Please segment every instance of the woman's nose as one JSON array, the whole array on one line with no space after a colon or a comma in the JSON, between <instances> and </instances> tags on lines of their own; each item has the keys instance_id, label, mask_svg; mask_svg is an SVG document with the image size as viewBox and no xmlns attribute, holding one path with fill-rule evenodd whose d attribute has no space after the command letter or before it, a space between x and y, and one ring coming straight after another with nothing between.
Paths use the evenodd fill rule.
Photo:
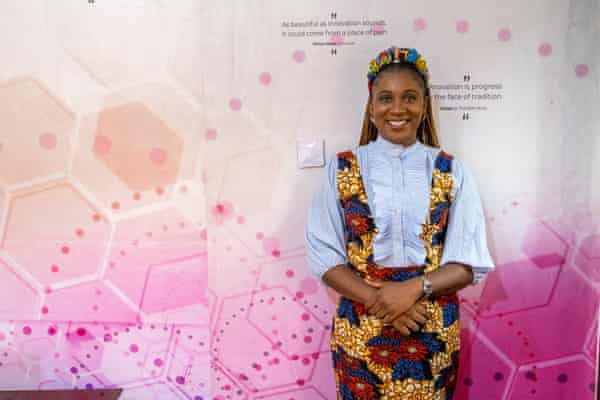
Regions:
<instances>
[{"instance_id":1,"label":"woman's nose","mask_svg":"<svg viewBox=\"0 0 600 400\"><path fill-rule=\"evenodd\" d=\"M406 111L406 105L402 99L398 98L393 101L391 111L400 113Z\"/></svg>"}]
</instances>

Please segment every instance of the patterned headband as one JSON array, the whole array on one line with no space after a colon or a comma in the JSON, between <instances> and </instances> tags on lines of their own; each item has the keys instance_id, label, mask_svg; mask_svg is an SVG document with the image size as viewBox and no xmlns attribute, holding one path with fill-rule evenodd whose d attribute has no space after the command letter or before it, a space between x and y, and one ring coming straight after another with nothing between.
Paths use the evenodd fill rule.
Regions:
<instances>
[{"instance_id":1,"label":"patterned headband","mask_svg":"<svg viewBox=\"0 0 600 400\"><path fill-rule=\"evenodd\" d=\"M403 64L411 64L415 66L417 70L424 79L426 87L428 86L428 71L426 62L416 49L400 48L393 46L378 54L378 56L369 63L369 70L367 75L369 92L371 91L372 85L377 75L386 65L398 63Z\"/></svg>"}]
</instances>

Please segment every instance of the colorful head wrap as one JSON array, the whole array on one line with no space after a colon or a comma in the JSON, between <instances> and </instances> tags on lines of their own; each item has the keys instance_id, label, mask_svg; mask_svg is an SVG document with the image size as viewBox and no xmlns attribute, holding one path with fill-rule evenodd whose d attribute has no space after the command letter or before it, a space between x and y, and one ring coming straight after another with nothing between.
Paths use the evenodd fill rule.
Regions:
<instances>
[{"instance_id":1,"label":"colorful head wrap","mask_svg":"<svg viewBox=\"0 0 600 400\"><path fill-rule=\"evenodd\" d=\"M377 57L370 62L367 76L369 92L371 91L372 85L378 73L387 65L395 63L402 63L414 65L425 81L426 88L428 85L428 71L426 62L416 49L400 48L393 46L379 53Z\"/></svg>"}]
</instances>

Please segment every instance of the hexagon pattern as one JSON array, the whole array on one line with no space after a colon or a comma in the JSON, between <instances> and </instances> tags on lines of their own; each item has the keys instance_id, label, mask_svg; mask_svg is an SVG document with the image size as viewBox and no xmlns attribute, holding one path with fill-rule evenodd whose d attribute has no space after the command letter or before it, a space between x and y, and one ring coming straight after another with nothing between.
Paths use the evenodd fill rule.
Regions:
<instances>
[{"instance_id":1,"label":"hexagon pattern","mask_svg":"<svg viewBox=\"0 0 600 400\"><path fill-rule=\"evenodd\" d=\"M115 176L119 177L132 192L146 190L173 183L177 175L181 157L183 144L175 132L154 116L148 108L139 103L128 103L117 107L108 108L101 111L98 117L95 134L93 151L95 155ZM136 121L135 125L130 124L131 120Z\"/></svg>"},{"instance_id":2,"label":"hexagon pattern","mask_svg":"<svg viewBox=\"0 0 600 400\"><path fill-rule=\"evenodd\" d=\"M181 197L189 197L188 187L198 161L200 143L197 132L200 117L197 106L189 102L169 86L157 84L142 84L113 92L94 103L82 116L79 126L77 147L72 166L73 176L99 203L116 214L158 203L164 203L173 197L177 185Z\"/></svg>"},{"instance_id":3,"label":"hexagon pattern","mask_svg":"<svg viewBox=\"0 0 600 400\"><path fill-rule=\"evenodd\" d=\"M66 173L69 155L71 151L72 130L75 126L75 115L42 83L32 78L27 77L14 79L0 83L0 122L2 129L0 136L0 150L2 154L0 160L0 185L5 186L16 185Z\"/></svg>"},{"instance_id":4,"label":"hexagon pattern","mask_svg":"<svg viewBox=\"0 0 600 400\"><path fill-rule=\"evenodd\" d=\"M596 101L591 94L598 75L589 28L600 16L583 1L539 6L510 0L501 4L447 4L426 0L417 4L387 0L369 3L368 11L351 2L330 7L319 2L261 2L261 6L237 1L100 0L72 2L2 2L0 11L0 221L0 389L124 388L122 400L331 400L336 398L329 339L337 295L318 281L305 262L302 231L311 197L321 184L323 169L297 169L295 140L298 136L325 139L327 155L356 146L365 99L364 65L376 49L398 38L423 47L428 56L442 144L472 167L486 208L490 248L497 266L482 283L461 291L461 359L455 400L592 399L596 390L600 265L600 226L597 188L589 187L591 164L599 162L590 140ZM281 23L304 22L308 17L323 22L331 32L325 45L289 33ZM441 88L455 86L474 94L476 84L500 84L500 99L449 103L442 96L459 93ZM377 35L355 33L377 19ZM564 22L560 27L543 17L551 12ZM354 34L344 26L358 20Z\"/></svg>"},{"instance_id":5,"label":"hexagon pattern","mask_svg":"<svg viewBox=\"0 0 600 400\"><path fill-rule=\"evenodd\" d=\"M208 275L206 260L205 240L199 230L178 211L172 208L161 211L125 220L117 225L109 252L105 277L126 300L140 311L142 319L149 318L157 322L156 314L160 314L158 320L165 322L170 320L169 312L185 308L189 310L188 316L179 322L196 322L207 321L208 299L207 285ZM193 306L201 307L194 310Z\"/></svg>"},{"instance_id":6,"label":"hexagon pattern","mask_svg":"<svg viewBox=\"0 0 600 400\"><path fill-rule=\"evenodd\" d=\"M32 276L38 286L49 287L85 280L98 275L107 249L110 229L108 222L100 214L96 208L71 185L64 181L14 192L8 210L6 226L2 242L2 247L8 256L21 266L26 274Z\"/></svg>"}]
</instances>

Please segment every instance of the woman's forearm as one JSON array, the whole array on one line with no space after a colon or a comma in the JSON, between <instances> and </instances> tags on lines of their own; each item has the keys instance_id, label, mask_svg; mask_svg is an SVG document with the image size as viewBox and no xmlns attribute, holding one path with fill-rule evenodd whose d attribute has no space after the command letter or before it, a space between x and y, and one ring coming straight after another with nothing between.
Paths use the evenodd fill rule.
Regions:
<instances>
[{"instance_id":1,"label":"woman's forearm","mask_svg":"<svg viewBox=\"0 0 600 400\"><path fill-rule=\"evenodd\" d=\"M330 287L342 296L351 300L364 304L366 304L368 299L378 290L366 284L363 279L350 269L343 265L337 265L326 272L323 276L323 281Z\"/></svg>"},{"instance_id":2,"label":"woman's forearm","mask_svg":"<svg viewBox=\"0 0 600 400\"><path fill-rule=\"evenodd\" d=\"M377 285L369 285L359 276L355 272L343 265L338 265L328 270L323 276L323 281L330 287L342 296L354 301L364 304L377 292ZM459 290L471 284L473 279L473 273L470 267L462 264L450 263L432 272L427 273L427 277L432 284L433 288L433 296L437 296L453 294ZM412 285L422 287L422 279L420 277L412 279Z\"/></svg>"},{"instance_id":3,"label":"woman's forearm","mask_svg":"<svg viewBox=\"0 0 600 400\"><path fill-rule=\"evenodd\" d=\"M433 296L437 296L453 294L471 284L473 280L473 273L470 267L462 264L452 263L448 263L432 272L426 274L428 280L432 283L433 289Z\"/></svg>"}]
</instances>

